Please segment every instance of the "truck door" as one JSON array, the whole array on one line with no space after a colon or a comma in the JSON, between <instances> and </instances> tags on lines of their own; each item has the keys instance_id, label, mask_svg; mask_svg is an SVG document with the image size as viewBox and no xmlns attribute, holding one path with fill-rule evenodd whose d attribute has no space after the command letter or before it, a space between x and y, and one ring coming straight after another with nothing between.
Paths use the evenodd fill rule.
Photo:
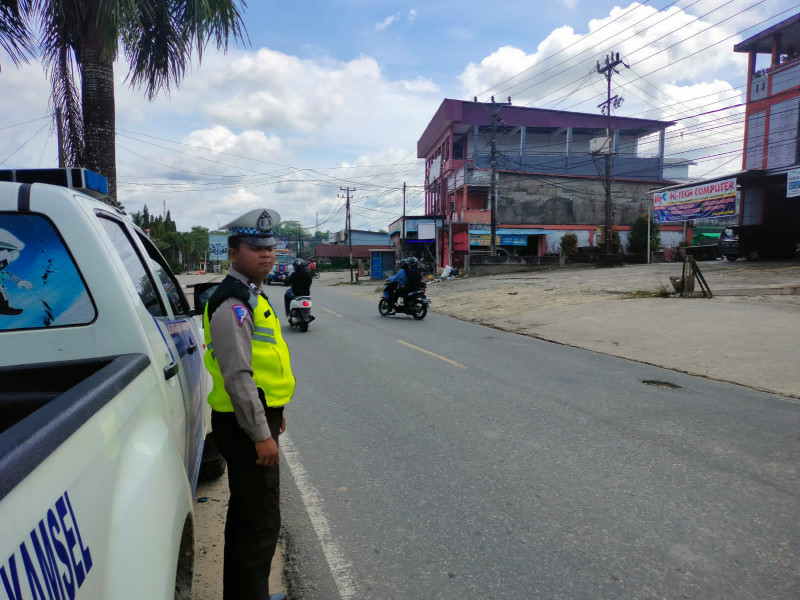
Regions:
<instances>
[{"instance_id":1,"label":"truck door","mask_svg":"<svg viewBox=\"0 0 800 600\"><path fill-rule=\"evenodd\" d=\"M177 280L164 259L150 240L137 232L138 239L146 250L150 268L166 298L171 317L167 319L156 319L166 337L170 338L175 348L180 367L179 377L182 387L187 419L186 424L186 437L185 458L187 470L194 490L200 466L205 435L203 413L206 400L205 395L206 390L203 381L205 370L202 360L203 339L199 339L199 332L193 324L189 304Z\"/></svg>"},{"instance_id":2,"label":"truck door","mask_svg":"<svg viewBox=\"0 0 800 600\"><path fill-rule=\"evenodd\" d=\"M182 451L190 482L194 486L199 468L203 439L203 426L202 369L201 356L202 340L199 340L187 314L188 306L179 288L171 289L170 278L171 274L161 256L149 240L143 240L136 231L121 220L107 213L102 213L99 220L109 236L114 248L122 260L124 267L152 320L151 327L144 323L159 365L162 369L171 396L167 398L168 421L172 430L172 434Z\"/></svg>"}]
</instances>

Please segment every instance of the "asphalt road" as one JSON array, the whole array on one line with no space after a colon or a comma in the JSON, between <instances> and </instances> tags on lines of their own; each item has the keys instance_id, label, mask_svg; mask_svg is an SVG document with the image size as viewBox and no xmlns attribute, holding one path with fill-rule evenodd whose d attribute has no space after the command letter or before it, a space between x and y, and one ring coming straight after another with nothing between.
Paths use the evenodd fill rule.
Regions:
<instances>
[{"instance_id":1,"label":"asphalt road","mask_svg":"<svg viewBox=\"0 0 800 600\"><path fill-rule=\"evenodd\" d=\"M312 288L316 319L306 334L284 328L298 381L297 393L287 409L288 432L282 439L282 500L289 589L294 599L492 598L496 599L703 598L766 600L800 598L800 402L572 348L551 344L431 314L423 321L377 315L377 304L318 286Z\"/></svg>"}]
</instances>

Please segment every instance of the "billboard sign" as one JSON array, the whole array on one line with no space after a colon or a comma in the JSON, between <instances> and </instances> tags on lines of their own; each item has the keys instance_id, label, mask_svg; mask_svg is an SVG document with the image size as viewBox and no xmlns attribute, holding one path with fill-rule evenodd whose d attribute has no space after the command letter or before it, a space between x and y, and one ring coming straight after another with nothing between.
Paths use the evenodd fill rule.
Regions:
<instances>
[{"instance_id":1,"label":"billboard sign","mask_svg":"<svg viewBox=\"0 0 800 600\"><path fill-rule=\"evenodd\" d=\"M658 192L653 195L654 209L654 221L660 223L709 218L717 218L736 214L736 178L724 180Z\"/></svg>"},{"instance_id":2,"label":"billboard sign","mask_svg":"<svg viewBox=\"0 0 800 600\"><path fill-rule=\"evenodd\" d=\"M225 261L228 260L228 239L226 235L209 235L209 260L215 262Z\"/></svg>"},{"instance_id":3,"label":"billboard sign","mask_svg":"<svg viewBox=\"0 0 800 600\"><path fill-rule=\"evenodd\" d=\"M787 198L800 196L800 169L792 169L787 172L787 191L786 196Z\"/></svg>"}]
</instances>

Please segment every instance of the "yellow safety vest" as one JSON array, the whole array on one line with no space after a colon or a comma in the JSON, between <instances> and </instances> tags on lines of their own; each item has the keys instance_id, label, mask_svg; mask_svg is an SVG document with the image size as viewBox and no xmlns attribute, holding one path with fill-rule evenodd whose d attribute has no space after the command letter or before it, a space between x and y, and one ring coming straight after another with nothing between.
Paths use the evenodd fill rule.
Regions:
<instances>
[{"instance_id":1,"label":"yellow safety vest","mask_svg":"<svg viewBox=\"0 0 800 600\"><path fill-rule=\"evenodd\" d=\"M288 403L292 398L295 388L295 379L291 371L289 350L281 334L280 323L267 299L260 295L252 293L250 298L257 297L257 304L251 314L254 320L254 330L252 338L252 354L251 365L253 369L253 378L258 389L262 392L268 407L279 407ZM204 357L204 364L212 376L213 387L208 397L208 401L213 410L220 412L234 412L231 399L225 388L219 364L216 358L210 331L210 322L207 304L203 317L205 343L207 347Z\"/></svg>"}]
</instances>

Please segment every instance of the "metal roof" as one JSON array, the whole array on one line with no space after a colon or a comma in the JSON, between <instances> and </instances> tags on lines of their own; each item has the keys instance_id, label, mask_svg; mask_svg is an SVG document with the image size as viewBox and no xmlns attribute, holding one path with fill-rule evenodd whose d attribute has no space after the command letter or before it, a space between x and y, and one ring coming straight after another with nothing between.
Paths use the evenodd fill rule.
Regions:
<instances>
[{"instance_id":1,"label":"metal roof","mask_svg":"<svg viewBox=\"0 0 800 600\"><path fill-rule=\"evenodd\" d=\"M772 53L773 34L781 33L781 40L780 44L783 49L787 49L792 46L795 51L800 50L800 12L762 31L739 43L734 46L734 52L741 52Z\"/></svg>"}]
</instances>

